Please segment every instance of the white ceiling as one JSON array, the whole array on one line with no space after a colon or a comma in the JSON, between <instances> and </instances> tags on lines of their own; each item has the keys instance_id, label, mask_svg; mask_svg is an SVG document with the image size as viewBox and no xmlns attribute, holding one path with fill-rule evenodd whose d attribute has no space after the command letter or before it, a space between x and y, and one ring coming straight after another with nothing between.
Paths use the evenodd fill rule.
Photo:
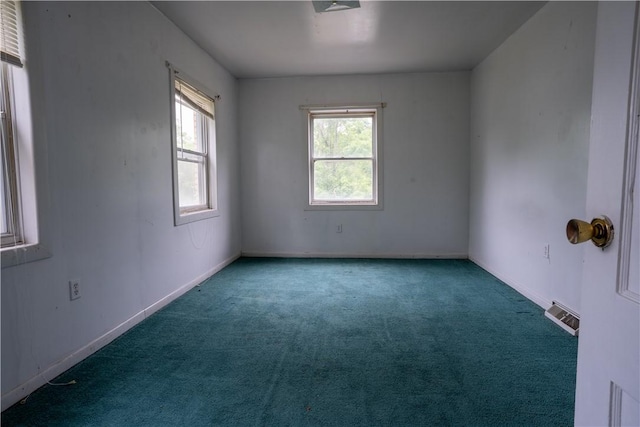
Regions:
<instances>
[{"instance_id":1,"label":"white ceiling","mask_svg":"<svg viewBox=\"0 0 640 427\"><path fill-rule=\"evenodd\" d=\"M238 78L249 78L318 75L470 70L490 53L543 6L544 2L494 1L382 1L360 0L361 8L337 12L315 13L312 1L156 1L152 4L163 13L205 50Z\"/></svg>"}]
</instances>

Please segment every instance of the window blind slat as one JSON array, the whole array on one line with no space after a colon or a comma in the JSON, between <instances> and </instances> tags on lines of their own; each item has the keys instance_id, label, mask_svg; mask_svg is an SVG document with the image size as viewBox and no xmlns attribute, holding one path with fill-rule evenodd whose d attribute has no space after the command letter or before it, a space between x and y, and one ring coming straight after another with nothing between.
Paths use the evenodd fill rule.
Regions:
<instances>
[{"instance_id":1,"label":"window blind slat","mask_svg":"<svg viewBox=\"0 0 640 427\"><path fill-rule=\"evenodd\" d=\"M182 81L176 78L175 85L176 94L180 96L190 104L198 109L203 114L214 120L214 101L210 98L201 92Z\"/></svg>"},{"instance_id":2,"label":"window blind slat","mask_svg":"<svg viewBox=\"0 0 640 427\"><path fill-rule=\"evenodd\" d=\"M17 2L13 0L0 0L0 60L15 65L22 66L20 42L20 33Z\"/></svg>"}]
</instances>

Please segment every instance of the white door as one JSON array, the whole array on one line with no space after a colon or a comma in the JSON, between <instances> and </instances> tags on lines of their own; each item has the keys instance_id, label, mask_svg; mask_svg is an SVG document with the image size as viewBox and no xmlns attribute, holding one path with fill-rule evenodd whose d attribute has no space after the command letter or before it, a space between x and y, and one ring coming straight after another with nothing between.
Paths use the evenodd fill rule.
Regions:
<instances>
[{"instance_id":1,"label":"white door","mask_svg":"<svg viewBox=\"0 0 640 427\"><path fill-rule=\"evenodd\" d=\"M583 279L576 393L575 424L581 426L586 425L603 426L640 426L640 350L640 279L638 273L640 262L638 243L640 232L638 220L638 197L633 200L633 188L639 188L636 167L638 160L638 120L640 96L638 88L638 38L635 27L637 15L635 2L600 2L598 10L589 162L587 206L587 221L602 215L608 216L615 226L615 239L604 251L587 242L584 251Z\"/></svg>"}]
</instances>

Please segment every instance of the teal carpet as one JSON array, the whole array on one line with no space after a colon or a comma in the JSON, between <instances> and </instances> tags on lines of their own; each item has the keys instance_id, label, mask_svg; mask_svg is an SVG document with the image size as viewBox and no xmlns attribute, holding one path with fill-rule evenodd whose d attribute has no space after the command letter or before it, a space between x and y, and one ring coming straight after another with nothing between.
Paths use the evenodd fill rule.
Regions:
<instances>
[{"instance_id":1,"label":"teal carpet","mask_svg":"<svg viewBox=\"0 0 640 427\"><path fill-rule=\"evenodd\" d=\"M242 258L56 379L55 383L76 380L77 384L63 388L46 385L31 395L25 404L11 407L2 414L2 425L73 426L378 426L571 426L573 419L577 341L545 318L542 309L467 260L343 260Z\"/></svg>"}]
</instances>

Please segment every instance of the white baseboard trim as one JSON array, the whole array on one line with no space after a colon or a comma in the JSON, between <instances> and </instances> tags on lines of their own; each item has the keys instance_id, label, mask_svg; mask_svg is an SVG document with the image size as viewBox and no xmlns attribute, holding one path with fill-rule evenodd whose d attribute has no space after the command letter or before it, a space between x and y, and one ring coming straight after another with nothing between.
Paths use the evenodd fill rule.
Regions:
<instances>
[{"instance_id":1,"label":"white baseboard trim","mask_svg":"<svg viewBox=\"0 0 640 427\"><path fill-rule=\"evenodd\" d=\"M361 259L369 258L374 259L468 259L468 253L440 253L436 254L430 253L394 254L366 253L334 253L312 252L270 252L250 251L244 252L243 250L242 257L250 257L297 258L338 258Z\"/></svg>"},{"instance_id":2,"label":"white baseboard trim","mask_svg":"<svg viewBox=\"0 0 640 427\"><path fill-rule=\"evenodd\" d=\"M525 286L508 276L490 267L485 263L471 256L468 259L503 282L525 297L533 302L545 310L552 304L552 301L542 297Z\"/></svg>"},{"instance_id":3,"label":"white baseboard trim","mask_svg":"<svg viewBox=\"0 0 640 427\"><path fill-rule=\"evenodd\" d=\"M1 396L1 410L3 411L21 400L51 380L110 343L115 339L145 319L161 309L239 258L241 254L236 254L177 289L168 295L139 312L96 339L50 366L40 373L14 389Z\"/></svg>"}]
</instances>

